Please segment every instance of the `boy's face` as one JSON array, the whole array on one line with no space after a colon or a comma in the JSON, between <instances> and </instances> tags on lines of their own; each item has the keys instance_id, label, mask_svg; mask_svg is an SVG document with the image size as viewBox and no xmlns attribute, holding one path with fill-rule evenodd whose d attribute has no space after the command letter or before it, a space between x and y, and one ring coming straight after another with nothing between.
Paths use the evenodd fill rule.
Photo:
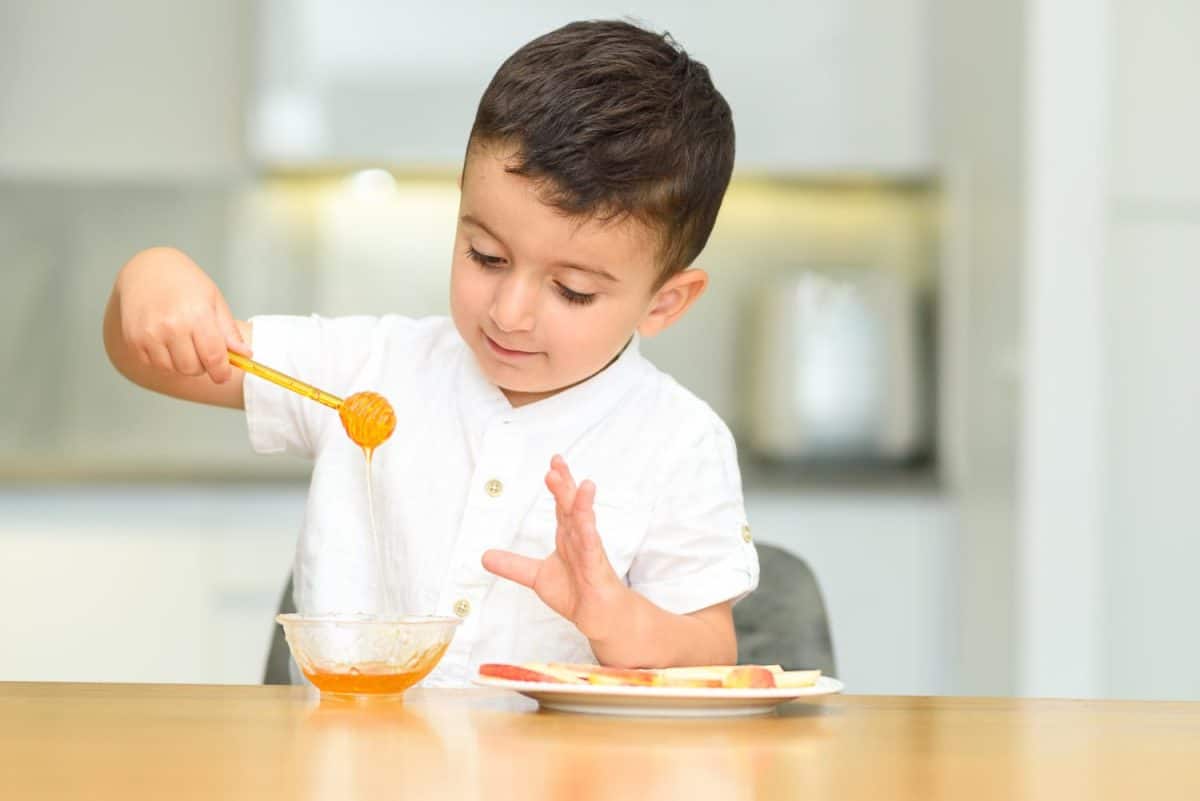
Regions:
<instances>
[{"instance_id":1,"label":"boy's face","mask_svg":"<svg viewBox=\"0 0 1200 801\"><path fill-rule=\"evenodd\" d=\"M485 375L502 390L515 407L538 400L589 378L614 360L639 326L649 335L669 325L682 311L660 320L664 293L671 293L672 281L656 290L658 248L651 230L633 219L606 221L572 219L540 199L535 181L505 171L513 152L496 146L473 147L464 168L451 281L451 313L458 331L472 350Z\"/></svg>"}]
</instances>

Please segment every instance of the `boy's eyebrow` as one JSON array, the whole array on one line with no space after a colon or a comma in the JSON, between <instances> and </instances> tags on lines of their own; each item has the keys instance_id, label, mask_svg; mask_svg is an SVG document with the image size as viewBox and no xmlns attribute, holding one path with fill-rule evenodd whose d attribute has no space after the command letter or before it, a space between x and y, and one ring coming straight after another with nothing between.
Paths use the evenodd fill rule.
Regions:
<instances>
[{"instance_id":1,"label":"boy's eyebrow","mask_svg":"<svg viewBox=\"0 0 1200 801\"><path fill-rule=\"evenodd\" d=\"M469 214L465 214L460 217L462 222L473 225L481 229L488 235L497 240L502 242L503 240L492 231L479 219Z\"/></svg>"},{"instance_id":2,"label":"boy's eyebrow","mask_svg":"<svg viewBox=\"0 0 1200 801\"><path fill-rule=\"evenodd\" d=\"M596 268L564 261L558 261L554 266L588 273L615 283L619 283L619 279L602 268ZM492 231L479 219L469 214L465 214L460 217L462 222L476 226L498 241L504 241Z\"/></svg>"},{"instance_id":3,"label":"boy's eyebrow","mask_svg":"<svg viewBox=\"0 0 1200 801\"><path fill-rule=\"evenodd\" d=\"M612 282L619 282L619 279L614 276L610 273L600 268L596 268L577 264L569 262L560 261L556 262L554 266L581 271L588 273Z\"/></svg>"}]
</instances>

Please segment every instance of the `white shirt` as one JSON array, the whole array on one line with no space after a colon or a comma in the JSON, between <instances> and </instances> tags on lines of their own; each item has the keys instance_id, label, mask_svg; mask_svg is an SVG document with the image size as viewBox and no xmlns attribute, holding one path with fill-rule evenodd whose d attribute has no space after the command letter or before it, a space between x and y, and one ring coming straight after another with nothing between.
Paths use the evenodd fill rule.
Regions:
<instances>
[{"instance_id":1,"label":"white shirt","mask_svg":"<svg viewBox=\"0 0 1200 801\"><path fill-rule=\"evenodd\" d=\"M480 562L483 551L496 547L539 558L553 552L556 525L553 498L543 482L553 454L562 454L577 481L594 480L596 524L610 562L629 586L662 608L681 615L746 595L758 584L758 563L746 523L734 442L726 426L708 406L640 356L636 338L616 361L591 379L546 399L515 409L487 378L448 318L355 317L337 318L262 316L252 320L255 359L342 397L363 389L380 392L393 404L398 422L393 437L376 451L372 463L375 518L380 537L387 541L389 579L402 614L464 616L449 649L425 685L466 685L482 662L595 661L587 640L572 624L544 605L532 590L485 572ZM376 610L375 562L370 532L364 454L346 435L335 411L248 375L243 392L251 443L259 453L293 452L315 461L294 567L296 606L303 615Z\"/></svg>"}]
</instances>

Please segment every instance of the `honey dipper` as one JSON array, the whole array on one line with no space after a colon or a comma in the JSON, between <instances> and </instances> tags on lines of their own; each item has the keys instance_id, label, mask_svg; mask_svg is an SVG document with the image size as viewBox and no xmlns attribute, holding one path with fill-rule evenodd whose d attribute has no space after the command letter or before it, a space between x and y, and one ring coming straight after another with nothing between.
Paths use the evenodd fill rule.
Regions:
<instances>
[{"instance_id":1,"label":"honey dipper","mask_svg":"<svg viewBox=\"0 0 1200 801\"><path fill-rule=\"evenodd\" d=\"M228 354L230 363L246 372L283 387L338 411L342 424L350 439L370 453L390 437L394 430L396 423L394 411L389 402L380 394L368 391L353 393L344 400L230 350Z\"/></svg>"}]
</instances>

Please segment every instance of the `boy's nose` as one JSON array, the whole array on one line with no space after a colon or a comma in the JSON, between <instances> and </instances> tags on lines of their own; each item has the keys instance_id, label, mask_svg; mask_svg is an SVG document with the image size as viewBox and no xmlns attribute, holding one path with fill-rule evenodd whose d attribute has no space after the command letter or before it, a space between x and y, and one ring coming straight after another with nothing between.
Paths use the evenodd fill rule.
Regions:
<instances>
[{"instance_id":1,"label":"boy's nose","mask_svg":"<svg viewBox=\"0 0 1200 801\"><path fill-rule=\"evenodd\" d=\"M533 330L535 319L535 309L540 288L538 282L514 276L501 282L497 289L489 315L498 328L507 333Z\"/></svg>"}]
</instances>

